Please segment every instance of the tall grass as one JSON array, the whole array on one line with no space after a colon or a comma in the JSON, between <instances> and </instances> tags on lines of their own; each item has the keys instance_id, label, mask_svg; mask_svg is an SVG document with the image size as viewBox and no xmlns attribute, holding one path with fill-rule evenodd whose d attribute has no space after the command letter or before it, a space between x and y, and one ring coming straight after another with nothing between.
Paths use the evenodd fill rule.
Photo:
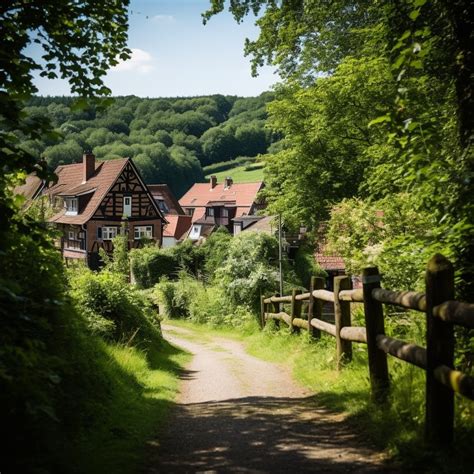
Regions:
<instances>
[{"instance_id":1,"label":"tall grass","mask_svg":"<svg viewBox=\"0 0 474 474\"><path fill-rule=\"evenodd\" d=\"M155 437L176 395L178 387L178 374L189 356L163 341L159 347L152 348L147 351L134 347L117 344L101 343L105 355L102 359L102 371L112 383L107 397L89 406L89 426L83 430L68 454L69 472L86 473L103 473L108 472L128 474L139 471L146 454L146 443Z\"/></svg>"}]
</instances>

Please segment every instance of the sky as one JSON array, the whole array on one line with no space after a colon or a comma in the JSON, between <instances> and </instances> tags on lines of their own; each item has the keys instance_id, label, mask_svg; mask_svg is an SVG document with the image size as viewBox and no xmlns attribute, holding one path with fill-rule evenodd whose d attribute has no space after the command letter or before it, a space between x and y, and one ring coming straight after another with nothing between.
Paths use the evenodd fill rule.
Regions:
<instances>
[{"instance_id":1,"label":"sky","mask_svg":"<svg viewBox=\"0 0 474 474\"><path fill-rule=\"evenodd\" d=\"M242 24L237 24L229 12L224 12L214 17L204 26L200 15L208 8L209 0L132 0L129 9L129 39L128 46L132 51L131 59L111 69L104 82L112 91L112 95L135 95L141 97L167 97L205 95L217 93L244 96L255 96L268 89L279 80L272 67L260 68L258 78L251 77L250 57L245 57L243 52L245 38L255 39L258 35L258 29L254 25L255 17L249 15ZM70 91L66 81L41 78L37 75L34 80L40 95L69 95ZM33 56L38 59L39 52L32 49Z\"/></svg>"}]
</instances>

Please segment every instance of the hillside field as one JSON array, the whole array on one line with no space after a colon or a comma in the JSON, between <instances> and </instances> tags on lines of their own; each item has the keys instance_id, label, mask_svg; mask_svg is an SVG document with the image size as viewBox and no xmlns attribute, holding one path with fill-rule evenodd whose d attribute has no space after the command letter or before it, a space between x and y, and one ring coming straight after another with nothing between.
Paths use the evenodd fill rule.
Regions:
<instances>
[{"instance_id":1,"label":"hillside field","mask_svg":"<svg viewBox=\"0 0 474 474\"><path fill-rule=\"evenodd\" d=\"M254 163L250 165L239 165L230 169L216 173L212 173L206 174L206 179L209 179L211 175L216 175L218 182L222 182L226 177L231 177L235 183L245 183L263 181L263 163Z\"/></svg>"}]
</instances>

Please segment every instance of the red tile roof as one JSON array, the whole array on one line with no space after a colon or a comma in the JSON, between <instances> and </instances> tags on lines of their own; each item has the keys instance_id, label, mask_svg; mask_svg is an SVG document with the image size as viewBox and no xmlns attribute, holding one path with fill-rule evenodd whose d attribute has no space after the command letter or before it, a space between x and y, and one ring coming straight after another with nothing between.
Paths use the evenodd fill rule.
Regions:
<instances>
[{"instance_id":1,"label":"red tile roof","mask_svg":"<svg viewBox=\"0 0 474 474\"><path fill-rule=\"evenodd\" d=\"M190 229L192 221L192 217L188 215L178 215L168 214L165 216L168 223L164 228L163 237L173 237L177 240L181 240L185 233Z\"/></svg>"},{"instance_id":2,"label":"red tile roof","mask_svg":"<svg viewBox=\"0 0 474 474\"><path fill-rule=\"evenodd\" d=\"M103 161L97 161L95 164L95 171L93 176L83 184L83 163L72 164L59 166L55 171L58 177L57 183L47 190L47 194L64 196L71 195L77 195L96 189L93 195L82 212L77 215L65 215L66 210L63 209L49 220L55 222L67 224L84 224L90 220L109 190L118 178L129 160L128 158Z\"/></svg>"},{"instance_id":3,"label":"red tile roof","mask_svg":"<svg viewBox=\"0 0 474 474\"><path fill-rule=\"evenodd\" d=\"M233 183L230 187L226 188L224 183L218 184L212 189L210 183L197 183L178 201L182 207L201 207L205 206L210 202L235 202L236 207L241 207L250 208L256 200L257 193L262 189L263 182L257 182L253 183Z\"/></svg>"},{"instance_id":4,"label":"red tile roof","mask_svg":"<svg viewBox=\"0 0 474 474\"><path fill-rule=\"evenodd\" d=\"M167 184L149 184L147 186L154 199L162 199L166 204L169 210L168 214L176 214L180 215L184 214L184 213L178 201L170 189Z\"/></svg>"}]
</instances>

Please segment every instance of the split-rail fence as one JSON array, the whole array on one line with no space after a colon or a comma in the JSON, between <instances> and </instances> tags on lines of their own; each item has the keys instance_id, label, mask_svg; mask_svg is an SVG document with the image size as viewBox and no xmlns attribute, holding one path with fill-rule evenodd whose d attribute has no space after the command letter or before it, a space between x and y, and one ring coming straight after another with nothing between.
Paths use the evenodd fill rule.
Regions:
<instances>
[{"instance_id":1,"label":"split-rail fence","mask_svg":"<svg viewBox=\"0 0 474 474\"><path fill-rule=\"evenodd\" d=\"M396 291L381 288L381 276L375 267L365 269L362 274L362 289L352 289L351 277L339 276L334 278L334 291L325 290L324 279L316 277L311 278L310 291L305 293L295 289L287 296L276 295L261 298L261 327L271 320L286 323L293 333L305 328L314 338L319 338L322 331L335 337L338 369L352 359L352 342L367 344L368 362L372 398L378 404L388 403L389 381L387 354L426 370L425 436L428 442L435 444L448 444L452 442L454 421L454 391L474 401L474 378L454 369L454 325L474 329L474 305L454 300L454 272L452 264L444 256L437 254L429 261L425 276L426 292ZM396 306L426 313L426 348L385 335L383 304ZM364 303L365 327L351 327L351 303ZM334 323L324 321L322 314L323 302L334 303ZM307 301L307 314L302 315L302 306ZM286 304L291 306L288 313L281 307Z\"/></svg>"}]
</instances>

